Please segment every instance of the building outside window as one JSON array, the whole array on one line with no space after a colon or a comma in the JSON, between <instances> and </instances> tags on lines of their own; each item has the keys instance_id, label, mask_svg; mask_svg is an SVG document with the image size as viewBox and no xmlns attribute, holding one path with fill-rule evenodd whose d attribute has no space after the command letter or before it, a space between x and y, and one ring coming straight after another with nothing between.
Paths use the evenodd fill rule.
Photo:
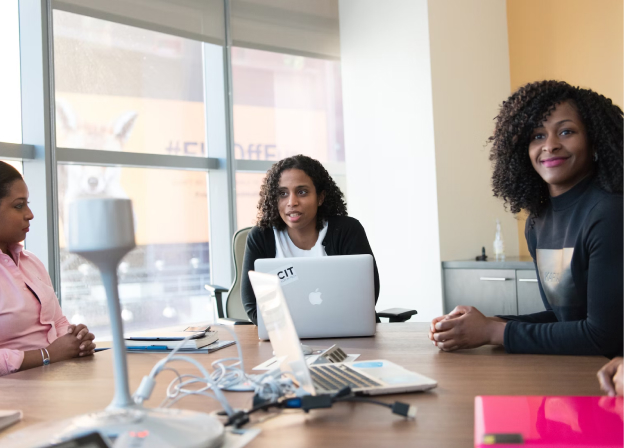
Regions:
<instances>
[{"instance_id":1,"label":"building outside window","mask_svg":"<svg viewBox=\"0 0 624 448\"><path fill-rule=\"evenodd\" d=\"M236 160L258 160L274 162L293 155L305 154L324 163L345 194L346 186L344 172L344 145L340 65L337 61L245 48L233 47L232 52L232 61L234 137L234 149ZM256 223L258 195L264 173L238 172L236 176L237 200L237 222L240 229Z\"/></svg>"},{"instance_id":2,"label":"building outside window","mask_svg":"<svg viewBox=\"0 0 624 448\"><path fill-rule=\"evenodd\" d=\"M56 144L58 148L206 157L201 42L62 11L54 10L54 43L56 118ZM108 326L105 295L98 269L81 257L66 250L68 204L79 198L104 197L129 198L133 201L137 247L122 260L119 267L120 297L125 328L129 330L207 319L212 316L212 305L204 285L210 283L209 228L206 172L91 165L71 163L58 165L58 204L62 307L71 323L86 322L95 333L104 334Z\"/></svg>"},{"instance_id":3,"label":"building outside window","mask_svg":"<svg viewBox=\"0 0 624 448\"><path fill-rule=\"evenodd\" d=\"M0 64L1 68L0 73L0 111L0 142L17 144L22 143L21 118L20 73L19 32L18 0L0 0L0 43Z\"/></svg>"},{"instance_id":4,"label":"building outside window","mask_svg":"<svg viewBox=\"0 0 624 448\"><path fill-rule=\"evenodd\" d=\"M47 266L65 314L72 323L84 322L101 339L107 338L109 323L104 290L97 267L67 250L69 204L78 198L101 197L129 198L133 201L137 247L122 260L118 272L125 329L130 330L212 319L215 307L203 285L215 282L227 287L232 279L230 240L235 230L255 224L259 188L267 170L277 160L301 153L320 160L346 194L337 1L317 0L296 3L285 0L203 0L183 7L169 0L110 2L95 0L64 0L38 5L11 0L0 0L0 98L0 158L24 173L36 211L36 227L25 243ZM52 7L50 34L35 24L45 7ZM226 45L226 31L229 27L231 47ZM29 120L22 123L22 107Z\"/></svg>"}]
</instances>

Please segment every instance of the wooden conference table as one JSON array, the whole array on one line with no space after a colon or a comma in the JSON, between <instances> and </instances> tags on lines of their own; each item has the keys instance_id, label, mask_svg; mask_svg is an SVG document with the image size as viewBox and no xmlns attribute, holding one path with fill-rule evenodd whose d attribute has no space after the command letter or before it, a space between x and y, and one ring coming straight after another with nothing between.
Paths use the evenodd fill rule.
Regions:
<instances>
[{"instance_id":1,"label":"wooden conference table","mask_svg":"<svg viewBox=\"0 0 624 448\"><path fill-rule=\"evenodd\" d=\"M309 340L306 344L323 347L336 343L348 353L361 353L360 360L387 359L438 381L438 387L428 392L377 397L387 402L398 400L416 405L418 410L416 420L407 420L380 406L358 403L340 403L329 409L315 410L306 415L300 411L289 411L259 424L262 431L248 446L253 447L377 447L382 446L473 447L473 404L475 395L601 395L595 373L607 360L601 357L584 357L506 354L503 349L491 347L448 353L439 351L426 337L428 324L422 323L378 324L376 337L365 338L345 338L334 340ZM13 374L0 379L0 409L21 409L24 413L23 421L0 433L0 447L2 436L40 422L62 419L105 408L113 397L113 376L112 353L109 349L86 359L77 359ZM273 356L270 343L258 341L256 326L236 326L241 343L246 371ZM164 354L129 354L128 358L131 392L137 388L142 378ZM203 397L187 397L174 406L208 413L220 408L218 403ZM174 377L173 372L163 372L157 379L157 385L147 406L157 406L165 396L165 388ZM205 366L218 359L236 355L236 348L232 346L210 354L192 355ZM250 408L252 393L228 393L227 397L234 407ZM187 363L177 363L180 373L195 373L194 368ZM228 339L227 333L221 329L220 339Z\"/></svg>"}]
</instances>

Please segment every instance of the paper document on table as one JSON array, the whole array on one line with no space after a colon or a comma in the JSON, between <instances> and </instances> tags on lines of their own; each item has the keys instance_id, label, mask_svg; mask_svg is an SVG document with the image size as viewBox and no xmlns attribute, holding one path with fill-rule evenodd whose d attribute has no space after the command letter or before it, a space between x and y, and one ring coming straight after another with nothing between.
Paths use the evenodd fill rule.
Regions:
<instances>
[{"instance_id":1,"label":"paper document on table","mask_svg":"<svg viewBox=\"0 0 624 448\"><path fill-rule=\"evenodd\" d=\"M22 419L23 415L22 411L16 410L0 410L0 430L1 430L16 423Z\"/></svg>"},{"instance_id":2,"label":"paper document on table","mask_svg":"<svg viewBox=\"0 0 624 448\"><path fill-rule=\"evenodd\" d=\"M257 371L266 371L275 369L279 367L278 359L275 357L273 357L268 360L251 369ZM309 366L313 363L318 359L320 355L316 354L317 355L305 355L306 364ZM347 354L347 358L341 362L349 363L353 362L359 358L360 354Z\"/></svg>"}]
</instances>

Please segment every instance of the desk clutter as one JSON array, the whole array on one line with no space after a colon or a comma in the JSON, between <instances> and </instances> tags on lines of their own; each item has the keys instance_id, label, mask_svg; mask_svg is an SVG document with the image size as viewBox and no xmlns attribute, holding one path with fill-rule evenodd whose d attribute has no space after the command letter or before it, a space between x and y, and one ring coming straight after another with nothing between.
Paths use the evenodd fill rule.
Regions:
<instances>
[{"instance_id":1,"label":"desk clutter","mask_svg":"<svg viewBox=\"0 0 624 448\"><path fill-rule=\"evenodd\" d=\"M234 344L236 342L229 340L219 340L219 335L217 331L210 331L210 326L208 325L202 329L197 331L198 326L190 327L192 330L165 329L161 330L153 330L129 334L124 339L124 343L128 353L172 352L177 348L179 352L186 354L211 353Z\"/></svg>"},{"instance_id":2,"label":"desk clutter","mask_svg":"<svg viewBox=\"0 0 624 448\"><path fill-rule=\"evenodd\" d=\"M504 393L517 396L578 395L600 395L594 374L604 362L600 357L562 357L543 355L508 356L491 347L484 347L473 352L477 357L459 353L439 353L425 338L430 325L423 323L403 324L380 324L375 338L341 339L305 341L315 351L336 344L347 353L362 353L356 363L370 362L373 358L384 357L401 362L408 369L436 378L436 372L445 371L444 378L438 378L440 390L372 398L391 405L396 400L419 408L415 420L406 419L380 407L367 404L337 401L330 409L313 408L306 415L301 409L272 408L251 413L249 422L238 429L226 426L225 439L232 430L251 436L250 430L263 430L248 446L259 447L297 446L301 447L388 446L388 441L393 440L393 446L435 446L453 448L474 446L475 418L471 415L475 405L475 395L492 396ZM40 422L65 421L75 415L104 408L110 401L113 385L109 372L113 363L112 349L85 360L76 360L71 367L77 379L73 381L57 381L65 377L68 368L61 363L17 373L0 379L0 408L19 409L24 412L24 420L0 432L0 448L10 448L13 440L24 441L22 434L31 432ZM268 343L258 342L256 329L251 326L232 326L240 340L246 373L261 373L251 370L254 365L272 357L272 348ZM170 354L128 355L128 364L133 393L144 374L152 369L155 363L169 356ZM170 407L182 410L187 409L211 413L223 408L219 402L200 395L193 398L182 398ZM233 345L224 351L203 356L187 355L212 373L211 362L224 357L236 357L238 348ZM147 406L158 407L165 397L165 389L174 374L163 372ZM235 409L251 409L253 393L226 392L226 396ZM78 406L41 406L42 401L58 396L74 401ZM198 374L195 365L179 362L166 365L177 369L181 375ZM570 432L576 424L575 412L567 413ZM223 339L235 339L225 330L213 325ZM518 432L516 428L492 428L492 432ZM544 374L533 379L526 372L540 369ZM584 429L584 418L579 413L578 428ZM564 422L552 421L553 427L565 428ZM99 386L90 390L85 400L85 392L91 383ZM623 408L614 406L613 418L619 418L617 412ZM414 346L403 343L409 337L414 339ZM548 404L548 415L556 416ZM12 446L28 446L22 442ZM520 409L512 406L510 412Z\"/></svg>"}]
</instances>

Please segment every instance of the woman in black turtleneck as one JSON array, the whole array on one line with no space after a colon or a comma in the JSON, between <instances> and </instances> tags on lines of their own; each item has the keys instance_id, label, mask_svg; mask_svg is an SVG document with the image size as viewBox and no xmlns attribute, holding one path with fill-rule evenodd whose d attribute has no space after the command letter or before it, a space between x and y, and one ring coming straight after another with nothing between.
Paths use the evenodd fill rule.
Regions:
<instances>
[{"instance_id":1,"label":"woman in black turtleneck","mask_svg":"<svg viewBox=\"0 0 624 448\"><path fill-rule=\"evenodd\" d=\"M429 338L441 349L447 351L490 344L503 345L509 353L621 356L623 347L623 208L622 185L623 119L622 110L608 99L590 90L573 87L564 82L543 81L529 84L519 89L503 104L497 119L490 159L494 162L493 189L495 195L504 199L514 214L526 209L529 213L525 233L529 249L535 263L540 291L546 311L529 315L486 317L473 307L459 306L450 313L432 320Z\"/></svg>"}]
</instances>

